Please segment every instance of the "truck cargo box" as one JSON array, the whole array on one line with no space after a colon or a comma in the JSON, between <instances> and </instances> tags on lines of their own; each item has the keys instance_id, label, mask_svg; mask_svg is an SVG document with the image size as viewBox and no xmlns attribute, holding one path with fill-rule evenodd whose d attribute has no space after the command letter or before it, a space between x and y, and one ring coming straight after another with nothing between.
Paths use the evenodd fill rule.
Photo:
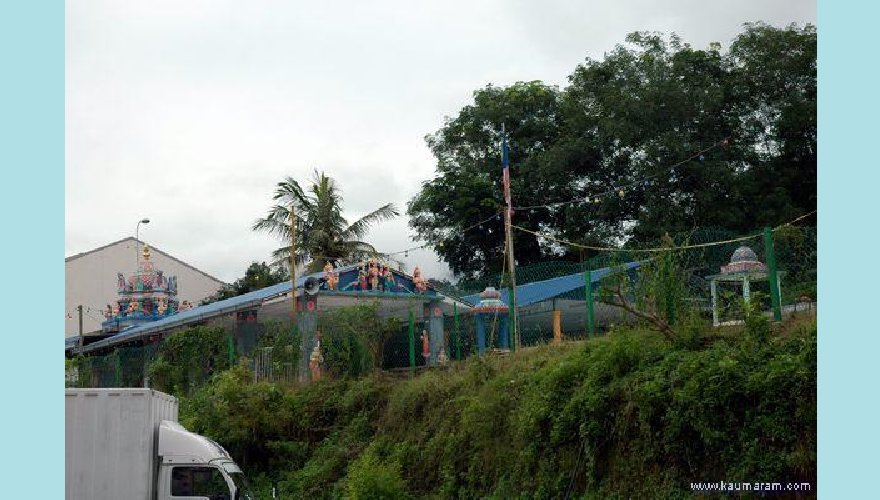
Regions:
<instances>
[{"instance_id":1,"label":"truck cargo box","mask_svg":"<svg viewBox=\"0 0 880 500\"><path fill-rule=\"evenodd\" d=\"M178 417L178 404L175 398L154 390L121 388L117 389L67 389L65 396L65 500L152 500L155 496L154 487L158 470L157 455L159 423L164 420L176 422Z\"/></svg>"}]
</instances>

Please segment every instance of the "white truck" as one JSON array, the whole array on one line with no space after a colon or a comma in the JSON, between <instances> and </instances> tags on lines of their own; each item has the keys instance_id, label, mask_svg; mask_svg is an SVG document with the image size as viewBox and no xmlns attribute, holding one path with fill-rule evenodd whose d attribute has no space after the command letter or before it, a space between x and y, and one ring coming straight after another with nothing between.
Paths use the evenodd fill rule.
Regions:
<instances>
[{"instance_id":1,"label":"white truck","mask_svg":"<svg viewBox=\"0 0 880 500\"><path fill-rule=\"evenodd\" d=\"M174 397L151 389L118 388L114 389L65 389L65 499L71 500L254 500L254 495L250 491L241 470L221 446L207 438L190 432L177 423L178 403Z\"/></svg>"}]
</instances>

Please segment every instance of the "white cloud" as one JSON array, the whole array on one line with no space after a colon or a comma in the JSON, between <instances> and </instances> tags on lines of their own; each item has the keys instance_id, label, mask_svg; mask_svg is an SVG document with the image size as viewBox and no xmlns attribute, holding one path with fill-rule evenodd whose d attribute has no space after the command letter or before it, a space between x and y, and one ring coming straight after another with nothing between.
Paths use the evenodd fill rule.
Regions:
<instances>
[{"instance_id":1,"label":"white cloud","mask_svg":"<svg viewBox=\"0 0 880 500\"><path fill-rule=\"evenodd\" d=\"M815 20L815 3L798 1L699 2L695 1L555 2L394 2L180 1L84 0L66 3L66 255L71 255L133 234L138 219L148 215L153 223L141 229L142 237L156 246L226 281L237 279L252 260L267 260L278 242L249 230L252 223L268 209L275 183L288 174L306 180L316 166L335 178L343 188L349 220L390 201L402 210L423 181L433 176L434 164L423 138L470 101L472 91L490 82L500 85L537 78L559 86L584 57L599 58L633 30L674 30L696 46L729 41L746 21L763 20L776 25ZM376 228L369 237L380 250L393 251L414 246L404 217ZM420 263L430 277L447 272L430 251L419 251L405 259L410 266Z\"/></svg>"}]
</instances>

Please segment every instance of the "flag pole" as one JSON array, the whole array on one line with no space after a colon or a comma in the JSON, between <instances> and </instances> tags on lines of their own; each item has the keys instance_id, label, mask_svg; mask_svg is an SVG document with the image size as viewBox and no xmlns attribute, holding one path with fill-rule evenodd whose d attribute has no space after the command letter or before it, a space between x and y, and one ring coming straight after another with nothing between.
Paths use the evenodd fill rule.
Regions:
<instances>
[{"instance_id":1,"label":"flag pole","mask_svg":"<svg viewBox=\"0 0 880 500\"><path fill-rule=\"evenodd\" d=\"M502 161L504 194L506 203L505 218L505 226L507 255L511 281L510 304L513 319L511 327L514 348L517 349L521 346L520 331L518 321L516 293L516 278L515 274L516 268L515 263L511 224L512 212L512 206L510 188L509 155L509 148L507 136L502 125L502 134L503 138L502 147Z\"/></svg>"}]
</instances>

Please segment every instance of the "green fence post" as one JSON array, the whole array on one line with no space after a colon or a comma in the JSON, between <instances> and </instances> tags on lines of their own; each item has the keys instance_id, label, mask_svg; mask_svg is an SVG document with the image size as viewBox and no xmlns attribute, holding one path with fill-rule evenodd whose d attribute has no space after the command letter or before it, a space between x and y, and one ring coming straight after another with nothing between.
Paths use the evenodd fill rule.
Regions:
<instances>
[{"instance_id":1,"label":"green fence post","mask_svg":"<svg viewBox=\"0 0 880 500\"><path fill-rule=\"evenodd\" d=\"M114 350L114 360L115 368L114 372L115 378L115 387L121 387L122 371L120 355L119 349Z\"/></svg>"},{"instance_id":2,"label":"green fence post","mask_svg":"<svg viewBox=\"0 0 880 500\"><path fill-rule=\"evenodd\" d=\"M592 338L595 333L594 313L593 294L593 289L591 275L591 271L587 269L584 273L585 285L586 314L587 322L587 329L588 337Z\"/></svg>"},{"instance_id":3,"label":"green fence post","mask_svg":"<svg viewBox=\"0 0 880 500\"><path fill-rule=\"evenodd\" d=\"M409 310L409 329L408 333L409 339L409 351L410 371L411 375L414 374L415 368L415 339L414 335L415 325L415 321L414 314L411 308Z\"/></svg>"},{"instance_id":4,"label":"green fence post","mask_svg":"<svg viewBox=\"0 0 880 500\"><path fill-rule=\"evenodd\" d=\"M457 307L457 303L453 303L454 327L456 342L455 341L456 355L456 359L460 361L462 359L461 354L461 332L459 323L459 319Z\"/></svg>"},{"instance_id":5,"label":"green fence post","mask_svg":"<svg viewBox=\"0 0 880 500\"><path fill-rule=\"evenodd\" d=\"M232 335L227 335L227 351L229 366L231 369L234 365L235 361L234 340Z\"/></svg>"},{"instance_id":6,"label":"green fence post","mask_svg":"<svg viewBox=\"0 0 880 500\"><path fill-rule=\"evenodd\" d=\"M774 320L777 321L782 321L781 301L777 269L774 250L772 230L769 226L764 228L765 259L767 264L771 298Z\"/></svg>"}]
</instances>

